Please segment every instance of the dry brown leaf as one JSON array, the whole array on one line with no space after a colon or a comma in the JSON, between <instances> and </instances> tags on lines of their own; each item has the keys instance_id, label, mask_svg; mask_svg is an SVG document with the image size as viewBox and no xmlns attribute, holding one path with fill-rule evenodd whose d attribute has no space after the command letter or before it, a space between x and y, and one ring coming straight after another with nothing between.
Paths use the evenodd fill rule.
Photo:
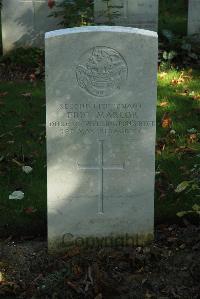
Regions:
<instances>
[{"instance_id":1,"label":"dry brown leaf","mask_svg":"<svg viewBox=\"0 0 200 299\"><path fill-rule=\"evenodd\" d=\"M188 143L192 143L196 142L198 138L197 139L197 134L193 133L189 135L188 139Z\"/></svg>"},{"instance_id":2,"label":"dry brown leaf","mask_svg":"<svg viewBox=\"0 0 200 299\"><path fill-rule=\"evenodd\" d=\"M80 266L76 265L75 264L73 268L73 272L76 276L80 276L82 274L82 270Z\"/></svg>"},{"instance_id":3,"label":"dry brown leaf","mask_svg":"<svg viewBox=\"0 0 200 299\"><path fill-rule=\"evenodd\" d=\"M195 100L200 101L200 94L196 94L198 95L194 95L193 98Z\"/></svg>"},{"instance_id":4,"label":"dry brown leaf","mask_svg":"<svg viewBox=\"0 0 200 299\"><path fill-rule=\"evenodd\" d=\"M174 78L171 80L171 84L174 85L179 85L186 82L190 81L192 78L192 76L190 75L185 75L184 72L181 72L181 74L178 79Z\"/></svg>"},{"instance_id":5,"label":"dry brown leaf","mask_svg":"<svg viewBox=\"0 0 200 299\"><path fill-rule=\"evenodd\" d=\"M168 112L166 112L163 116L162 121L161 119L161 124L163 128L171 128L172 126L172 121L171 117L170 117Z\"/></svg>"},{"instance_id":6,"label":"dry brown leaf","mask_svg":"<svg viewBox=\"0 0 200 299\"><path fill-rule=\"evenodd\" d=\"M67 251L67 253L62 257L65 258L71 258L72 257L80 254L80 248L75 246L71 248Z\"/></svg>"},{"instance_id":7,"label":"dry brown leaf","mask_svg":"<svg viewBox=\"0 0 200 299\"><path fill-rule=\"evenodd\" d=\"M166 72L163 72L159 74L160 79L162 80L167 74Z\"/></svg>"},{"instance_id":8,"label":"dry brown leaf","mask_svg":"<svg viewBox=\"0 0 200 299\"><path fill-rule=\"evenodd\" d=\"M32 207L26 207L28 208L24 208L24 212L27 214L31 214L36 212L38 210Z\"/></svg>"},{"instance_id":9,"label":"dry brown leaf","mask_svg":"<svg viewBox=\"0 0 200 299\"><path fill-rule=\"evenodd\" d=\"M166 101L164 102L162 102L158 105L161 107L165 107L169 105L170 104Z\"/></svg>"},{"instance_id":10,"label":"dry brown leaf","mask_svg":"<svg viewBox=\"0 0 200 299\"><path fill-rule=\"evenodd\" d=\"M21 167L25 164L23 164L21 163L15 159L12 159L12 162L16 164Z\"/></svg>"},{"instance_id":11,"label":"dry brown leaf","mask_svg":"<svg viewBox=\"0 0 200 299\"><path fill-rule=\"evenodd\" d=\"M37 79L36 78L35 74L31 73L33 74L30 74L30 82L33 82Z\"/></svg>"}]
</instances>

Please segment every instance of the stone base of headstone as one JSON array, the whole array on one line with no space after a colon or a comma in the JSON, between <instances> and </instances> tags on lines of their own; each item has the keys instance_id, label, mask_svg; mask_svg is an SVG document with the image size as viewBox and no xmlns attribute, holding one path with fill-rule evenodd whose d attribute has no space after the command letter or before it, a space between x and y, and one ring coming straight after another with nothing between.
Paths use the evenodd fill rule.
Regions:
<instances>
[{"instance_id":1,"label":"stone base of headstone","mask_svg":"<svg viewBox=\"0 0 200 299\"><path fill-rule=\"evenodd\" d=\"M72 235L64 234L62 238L56 238L49 240L48 247L49 248L48 252L51 254L55 254L65 252L71 248L74 247L78 247L81 249L95 249L109 247L114 248L125 247L129 247L144 246L152 242L154 238L153 232L152 234L144 234L140 233L142 234L131 235L127 234L119 235L107 236L107 235L103 237L91 236L74 238Z\"/></svg>"}]
</instances>

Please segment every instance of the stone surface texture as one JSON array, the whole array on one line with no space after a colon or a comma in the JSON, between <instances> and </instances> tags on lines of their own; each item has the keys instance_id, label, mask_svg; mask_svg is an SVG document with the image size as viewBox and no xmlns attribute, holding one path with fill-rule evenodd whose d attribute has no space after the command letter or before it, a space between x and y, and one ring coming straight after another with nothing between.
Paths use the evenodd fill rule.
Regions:
<instances>
[{"instance_id":1,"label":"stone surface texture","mask_svg":"<svg viewBox=\"0 0 200 299\"><path fill-rule=\"evenodd\" d=\"M108 24L124 26L128 26L156 31L157 31L158 23L158 0L111 0L108 2L101 0L94 0L94 8L95 22L98 24Z\"/></svg>"},{"instance_id":2,"label":"stone surface texture","mask_svg":"<svg viewBox=\"0 0 200 299\"><path fill-rule=\"evenodd\" d=\"M46 62L46 81L47 111L46 115L47 133L47 167L48 189L48 227L49 249L61 246L63 241L75 240L79 238L98 238L123 236L128 235L143 239L153 235L154 211L154 167L156 109L157 33L145 30L113 26L93 26L53 31L46 34L45 42Z\"/></svg>"},{"instance_id":3,"label":"stone surface texture","mask_svg":"<svg viewBox=\"0 0 200 299\"><path fill-rule=\"evenodd\" d=\"M187 0L189 1L188 14L188 35L199 34L200 36L200 0Z\"/></svg>"}]
</instances>

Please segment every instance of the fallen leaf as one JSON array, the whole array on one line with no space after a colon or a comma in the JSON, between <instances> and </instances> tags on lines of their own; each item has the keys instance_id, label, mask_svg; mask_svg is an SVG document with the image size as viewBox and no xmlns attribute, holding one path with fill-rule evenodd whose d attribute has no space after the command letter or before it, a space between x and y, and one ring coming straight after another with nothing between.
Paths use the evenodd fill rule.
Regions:
<instances>
[{"instance_id":1,"label":"fallen leaf","mask_svg":"<svg viewBox=\"0 0 200 299\"><path fill-rule=\"evenodd\" d=\"M67 253L62 257L65 258L70 258L74 256L76 256L80 254L80 248L75 246L71 248L67 251Z\"/></svg>"},{"instance_id":2,"label":"fallen leaf","mask_svg":"<svg viewBox=\"0 0 200 299\"><path fill-rule=\"evenodd\" d=\"M4 281L4 277L2 272L0 272L0 284Z\"/></svg>"},{"instance_id":3,"label":"fallen leaf","mask_svg":"<svg viewBox=\"0 0 200 299\"><path fill-rule=\"evenodd\" d=\"M171 128L172 126L172 121L171 117L170 117L168 112L166 112L163 116L162 121L161 119L161 124L163 128Z\"/></svg>"},{"instance_id":4,"label":"fallen leaf","mask_svg":"<svg viewBox=\"0 0 200 299\"><path fill-rule=\"evenodd\" d=\"M184 74L184 72L181 72L181 74L178 79L174 78L171 80L171 84L174 85L179 85L187 81L187 82L191 80L192 78L192 77L190 74L189 76Z\"/></svg>"},{"instance_id":5,"label":"fallen leaf","mask_svg":"<svg viewBox=\"0 0 200 299\"><path fill-rule=\"evenodd\" d=\"M77 265L74 265L73 269L73 273L77 276L80 276L82 273L81 267Z\"/></svg>"},{"instance_id":6,"label":"fallen leaf","mask_svg":"<svg viewBox=\"0 0 200 299\"><path fill-rule=\"evenodd\" d=\"M188 143L192 143L196 142L198 138L197 139L197 134L190 134L188 138Z\"/></svg>"},{"instance_id":7,"label":"fallen leaf","mask_svg":"<svg viewBox=\"0 0 200 299\"><path fill-rule=\"evenodd\" d=\"M27 174L31 172L32 172L33 168L29 166L22 166L23 173L24 172Z\"/></svg>"},{"instance_id":8,"label":"fallen leaf","mask_svg":"<svg viewBox=\"0 0 200 299\"><path fill-rule=\"evenodd\" d=\"M31 73L33 74L30 74L30 81L33 82L37 79L36 78L35 74Z\"/></svg>"},{"instance_id":9,"label":"fallen leaf","mask_svg":"<svg viewBox=\"0 0 200 299\"><path fill-rule=\"evenodd\" d=\"M195 100L200 100L200 94L196 94L198 95L194 95L193 98Z\"/></svg>"},{"instance_id":10,"label":"fallen leaf","mask_svg":"<svg viewBox=\"0 0 200 299\"><path fill-rule=\"evenodd\" d=\"M9 199L19 200L18 199L20 200L24 198L24 193L21 191L14 191L13 193L9 195Z\"/></svg>"},{"instance_id":11,"label":"fallen leaf","mask_svg":"<svg viewBox=\"0 0 200 299\"><path fill-rule=\"evenodd\" d=\"M184 181L182 182L176 187L175 192L178 193L182 192L183 191L189 186L190 182L191 181Z\"/></svg>"},{"instance_id":12,"label":"fallen leaf","mask_svg":"<svg viewBox=\"0 0 200 299\"><path fill-rule=\"evenodd\" d=\"M26 209L25 207L23 211L27 214L31 214L36 212L38 210L32 207L27 207Z\"/></svg>"},{"instance_id":13,"label":"fallen leaf","mask_svg":"<svg viewBox=\"0 0 200 299\"><path fill-rule=\"evenodd\" d=\"M21 167L22 166L24 165L15 159L12 159L12 162L16 164Z\"/></svg>"},{"instance_id":14,"label":"fallen leaf","mask_svg":"<svg viewBox=\"0 0 200 299\"><path fill-rule=\"evenodd\" d=\"M159 75L159 76L161 80L168 74L165 72L161 72Z\"/></svg>"},{"instance_id":15,"label":"fallen leaf","mask_svg":"<svg viewBox=\"0 0 200 299\"><path fill-rule=\"evenodd\" d=\"M172 135L175 135L176 133L176 131L174 130L170 130L170 132L168 132Z\"/></svg>"},{"instance_id":16,"label":"fallen leaf","mask_svg":"<svg viewBox=\"0 0 200 299\"><path fill-rule=\"evenodd\" d=\"M165 107L169 105L170 104L166 101L164 102L162 102L158 105L161 107Z\"/></svg>"},{"instance_id":17,"label":"fallen leaf","mask_svg":"<svg viewBox=\"0 0 200 299\"><path fill-rule=\"evenodd\" d=\"M161 154L163 150L164 152L165 146L166 141L163 139L164 140L160 139L162 140L158 140L156 144L156 152L159 153L161 152Z\"/></svg>"}]
</instances>

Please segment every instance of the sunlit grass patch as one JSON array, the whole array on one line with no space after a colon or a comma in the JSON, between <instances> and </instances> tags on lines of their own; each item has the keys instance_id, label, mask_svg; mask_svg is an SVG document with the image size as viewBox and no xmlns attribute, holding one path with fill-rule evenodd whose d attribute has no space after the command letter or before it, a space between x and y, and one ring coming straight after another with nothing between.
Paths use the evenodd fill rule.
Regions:
<instances>
[{"instance_id":1,"label":"sunlit grass patch","mask_svg":"<svg viewBox=\"0 0 200 299\"><path fill-rule=\"evenodd\" d=\"M183 181L191 179L191 170L195 164L200 163L200 158L198 155L200 152L200 103L197 98L200 92L200 74L191 70L185 71L169 70L171 71L158 73L158 91L157 114L157 139L156 162L156 168L159 169L160 175L156 179L156 217L160 219L173 219L175 216L175 211L183 210L183 206L187 209L195 203L199 202L198 189L188 193L186 190L177 195L174 191L176 186Z\"/></svg>"}]
</instances>

